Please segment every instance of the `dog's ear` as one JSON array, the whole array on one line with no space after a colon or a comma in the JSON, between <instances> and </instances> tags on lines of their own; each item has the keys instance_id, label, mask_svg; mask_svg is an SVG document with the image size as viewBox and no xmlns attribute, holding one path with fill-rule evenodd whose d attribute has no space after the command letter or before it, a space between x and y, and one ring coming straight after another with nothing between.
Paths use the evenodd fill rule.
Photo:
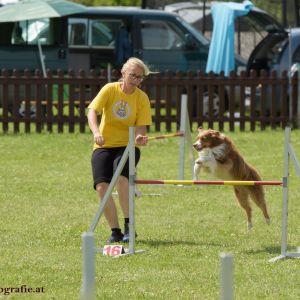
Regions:
<instances>
[{"instance_id":1,"label":"dog's ear","mask_svg":"<svg viewBox=\"0 0 300 300\"><path fill-rule=\"evenodd\" d=\"M214 138L219 138L224 139L225 137L226 136L222 133L216 130L214 130L210 129L211 137Z\"/></svg>"},{"instance_id":2,"label":"dog's ear","mask_svg":"<svg viewBox=\"0 0 300 300\"><path fill-rule=\"evenodd\" d=\"M207 130L209 134L211 137L215 137L219 136L219 132L216 130L210 128Z\"/></svg>"},{"instance_id":3,"label":"dog's ear","mask_svg":"<svg viewBox=\"0 0 300 300\"><path fill-rule=\"evenodd\" d=\"M210 134L211 138L218 138L219 136L219 132L213 131L215 132L211 132Z\"/></svg>"},{"instance_id":4,"label":"dog's ear","mask_svg":"<svg viewBox=\"0 0 300 300\"><path fill-rule=\"evenodd\" d=\"M215 136L219 138L224 139L225 137L226 136L222 133L218 131L215 131Z\"/></svg>"}]
</instances>

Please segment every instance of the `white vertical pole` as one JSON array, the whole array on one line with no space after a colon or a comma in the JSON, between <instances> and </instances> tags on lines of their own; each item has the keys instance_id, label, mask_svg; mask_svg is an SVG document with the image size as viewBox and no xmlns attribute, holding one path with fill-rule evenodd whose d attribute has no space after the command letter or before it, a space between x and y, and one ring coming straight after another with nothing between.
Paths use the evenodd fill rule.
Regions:
<instances>
[{"instance_id":1,"label":"white vertical pole","mask_svg":"<svg viewBox=\"0 0 300 300\"><path fill-rule=\"evenodd\" d=\"M190 165L191 176L193 180L197 180L196 176L194 173L194 169L195 157L193 147L193 143L191 134L191 130L189 116L187 108L187 104L186 107L185 112L186 114L186 118L185 123L184 134L186 138L186 142L188 149L188 154Z\"/></svg>"},{"instance_id":2,"label":"white vertical pole","mask_svg":"<svg viewBox=\"0 0 300 300\"><path fill-rule=\"evenodd\" d=\"M288 50L289 55L289 59L288 64L289 64L288 68L289 72L289 90L291 94L292 88L292 69L292 37L291 28L290 26L288 31L289 45L289 52ZM292 106L292 101L289 101L289 118L292 119L292 113L293 115ZM291 95L290 94L290 99L292 99Z\"/></svg>"},{"instance_id":3,"label":"white vertical pole","mask_svg":"<svg viewBox=\"0 0 300 300\"><path fill-rule=\"evenodd\" d=\"M300 126L300 75L299 77L300 71L300 67L299 63L297 67L298 75L298 81L297 90L298 94L297 101L297 125L299 129ZM291 97L290 98L291 100Z\"/></svg>"},{"instance_id":4,"label":"white vertical pole","mask_svg":"<svg viewBox=\"0 0 300 300\"><path fill-rule=\"evenodd\" d=\"M184 178L184 170L185 148L185 129L186 125L187 109L187 96L186 94L182 94L181 99L181 108L180 127L180 131L183 132L184 132L184 134L181 138L180 136L180 148L179 167L179 173L178 178L179 180L183 180Z\"/></svg>"},{"instance_id":5,"label":"white vertical pole","mask_svg":"<svg viewBox=\"0 0 300 300\"><path fill-rule=\"evenodd\" d=\"M82 234L82 242L83 264L82 283L80 299L83 300L92 300L96 299L95 291L96 293L95 284L95 253L94 236L93 232L86 232Z\"/></svg>"},{"instance_id":6,"label":"white vertical pole","mask_svg":"<svg viewBox=\"0 0 300 300\"><path fill-rule=\"evenodd\" d=\"M44 56L43 52L40 39L40 32L37 37L37 42L39 54L42 70L44 78L47 78L45 63L45 54ZM36 32L39 32L37 25L37 22L35 22L35 28Z\"/></svg>"},{"instance_id":7,"label":"white vertical pole","mask_svg":"<svg viewBox=\"0 0 300 300\"><path fill-rule=\"evenodd\" d=\"M287 238L288 216L288 187L289 165L289 154L290 132L290 128L286 127L285 129L285 133L284 154L284 160L283 181L283 198L282 219L282 231L281 250L281 254L282 256L286 256L287 248Z\"/></svg>"},{"instance_id":8,"label":"white vertical pole","mask_svg":"<svg viewBox=\"0 0 300 300\"><path fill-rule=\"evenodd\" d=\"M129 127L129 253L132 254L135 252L135 205L134 201L135 193L135 178L136 174L135 163L135 127Z\"/></svg>"},{"instance_id":9,"label":"white vertical pole","mask_svg":"<svg viewBox=\"0 0 300 300\"><path fill-rule=\"evenodd\" d=\"M233 256L230 254L221 253L220 255L221 261L221 282L220 299L223 300L232 300L233 298L233 289L234 291L233 282Z\"/></svg>"}]
</instances>

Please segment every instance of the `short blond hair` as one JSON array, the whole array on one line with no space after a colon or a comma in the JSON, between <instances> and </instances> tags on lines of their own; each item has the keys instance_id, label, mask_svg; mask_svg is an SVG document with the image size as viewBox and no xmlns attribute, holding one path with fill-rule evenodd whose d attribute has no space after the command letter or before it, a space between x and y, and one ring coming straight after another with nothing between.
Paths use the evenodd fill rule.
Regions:
<instances>
[{"instance_id":1,"label":"short blond hair","mask_svg":"<svg viewBox=\"0 0 300 300\"><path fill-rule=\"evenodd\" d=\"M122 73L126 71L130 66L140 67L143 71L143 75L146 76L147 76L151 73L152 73L147 65L141 60L135 57L131 57L125 62L121 70Z\"/></svg>"}]
</instances>

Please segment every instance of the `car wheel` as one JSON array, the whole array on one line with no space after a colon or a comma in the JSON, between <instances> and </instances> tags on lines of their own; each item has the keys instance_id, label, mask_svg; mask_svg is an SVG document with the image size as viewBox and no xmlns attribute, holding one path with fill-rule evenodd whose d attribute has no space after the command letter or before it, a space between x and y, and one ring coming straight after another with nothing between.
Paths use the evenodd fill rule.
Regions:
<instances>
[{"instance_id":1,"label":"car wheel","mask_svg":"<svg viewBox=\"0 0 300 300\"><path fill-rule=\"evenodd\" d=\"M20 107L19 108L19 114L21 117L25 117L25 103L21 103ZM30 118L35 118L36 116L36 107L35 105L31 105L30 108Z\"/></svg>"},{"instance_id":2,"label":"car wheel","mask_svg":"<svg viewBox=\"0 0 300 300\"><path fill-rule=\"evenodd\" d=\"M220 108L220 98L218 94L214 92L213 95L213 114L217 116ZM208 115L209 113L209 95L207 91L203 93L203 113L204 115Z\"/></svg>"},{"instance_id":3,"label":"car wheel","mask_svg":"<svg viewBox=\"0 0 300 300\"><path fill-rule=\"evenodd\" d=\"M217 91L214 91L213 94L213 115L215 116L219 115L220 105L220 97ZM209 113L209 95L208 91L205 91L203 94L203 113L206 117ZM228 108L228 97L226 93L225 92L224 103L224 110L226 111Z\"/></svg>"}]
</instances>

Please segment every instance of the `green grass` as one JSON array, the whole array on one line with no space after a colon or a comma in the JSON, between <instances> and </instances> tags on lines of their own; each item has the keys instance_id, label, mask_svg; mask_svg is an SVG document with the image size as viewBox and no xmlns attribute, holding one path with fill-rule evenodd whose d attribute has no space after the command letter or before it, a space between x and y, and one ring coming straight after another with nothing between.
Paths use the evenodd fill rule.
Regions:
<instances>
[{"instance_id":1,"label":"green grass","mask_svg":"<svg viewBox=\"0 0 300 300\"><path fill-rule=\"evenodd\" d=\"M247 232L244 214L235 201L231 186L190 186L186 187L158 186L138 186L144 195L136 200L136 227L138 234L136 249L145 249L145 253L116 259L96 254L97 299L218 299L220 279L220 252L234 254L235 299L299 299L300 292L299 279L299 260L292 259L271 263L267 261L280 254L282 191L280 187L265 187L266 197L272 221L270 227L265 224L261 212L253 206L253 216L254 230ZM92 138L90 134L41 134L0 135L0 207L1 211L0 226L1 237L0 260L0 289L6 287L44 287L44 294L12 293L9 297L0 292L0 299L78 299L81 285L81 234L87 230L96 212L98 201L92 186L90 161ZM246 159L257 168L264 180L280 180L283 172L283 130L272 131L228 133ZM142 150L142 158L138 168L138 179L176 179L178 175L179 139L154 141ZM288 243L290 252L300 245L299 212L299 179L291 164L289 203L289 226ZM96 246L103 246L110 230L102 218L96 230ZM292 142L295 152L300 156L300 131L292 131ZM161 196L151 196L150 193L159 193ZM186 179L191 179L187 168Z\"/></svg>"}]
</instances>

